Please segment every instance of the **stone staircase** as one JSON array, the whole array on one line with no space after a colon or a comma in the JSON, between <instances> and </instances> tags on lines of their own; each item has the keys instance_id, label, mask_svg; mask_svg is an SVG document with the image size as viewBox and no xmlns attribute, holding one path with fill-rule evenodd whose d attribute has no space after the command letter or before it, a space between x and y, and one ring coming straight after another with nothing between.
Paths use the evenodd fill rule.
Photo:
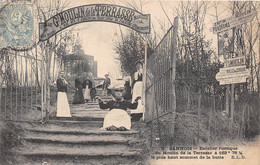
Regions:
<instances>
[{"instance_id":1,"label":"stone staircase","mask_svg":"<svg viewBox=\"0 0 260 165\"><path fill-rule=\"evenodd\" d=\"M72 118L56 118L55 115L50 117L50 120L44 123L24 123L23 126L24 130L22 154L25 158L21 165L36 165L43 164L47 165L58 164L62 165L67 164L79 164L90 165L107 164L111 165L116 164L145 164L144 154L142 148L142 140L139 135L139 130L133 126L132 131L107 131L101 129L104 117L108 111L99 109L98 104L96 103L87 103L89 104L71 105Z\"/></svg>"}]
</instances>

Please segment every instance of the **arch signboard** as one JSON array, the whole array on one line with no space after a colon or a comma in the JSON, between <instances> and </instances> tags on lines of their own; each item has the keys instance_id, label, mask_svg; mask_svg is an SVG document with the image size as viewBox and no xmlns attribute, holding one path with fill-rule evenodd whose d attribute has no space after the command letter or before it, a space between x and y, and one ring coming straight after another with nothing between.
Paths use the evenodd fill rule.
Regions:
<instances>
[{"instance_id":1,"label":"arch signboard","mask_svg":"<svg viewBox=\"0 0 260 165\"><path fill-rule=\"evenodd\" d=\"M110 22L126 26L138 32L146 34L150 32L150 14L143 14L135 10L125 7L116 5L108 4L90 4L92 5L87 5L75 7L64 11L55 15L44 22L39 24L39 40L42 41L46 40L54 35L60 31L68 27L79 23L96 21L103 22Z\"/></svg>"}]
</instances>

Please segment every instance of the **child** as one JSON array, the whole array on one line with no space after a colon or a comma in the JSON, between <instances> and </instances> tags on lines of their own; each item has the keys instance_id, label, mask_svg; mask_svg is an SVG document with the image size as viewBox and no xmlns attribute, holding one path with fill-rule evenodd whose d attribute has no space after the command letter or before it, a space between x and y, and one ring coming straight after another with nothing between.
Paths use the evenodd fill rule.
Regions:
<instances>
[{"instance_id":1,"label":"child","mask_svg":"<svg viewBox=\"0 0 260 165\"><path fill-rule=\"evenodd\" d=\"M116 86L112 84L109 88L111 89L111 94L113 95L114 99L106 103L102 102L102 101L99 96L97 98L99 101L99 105L101 109L110 109L110 112L105 116L103 125L103 129L106 129L112 131L117 131L115 130L121 131L125 131L130 130L131 126L131 119L127 112L126 113L127 108L134 109L136 109L138 104L138 99L139 101L140 97L137 97L133 103L128 102L123 99L124 85Z\"/></svg>"},{"instance_id":2,"label":"child","mask_svg":"<svg viewBox=\"0 0 260 165\"><path fill-rule=\"evenodd\" d=\"M95 88L91 88L90 92L91 100L92 102L96 102L96 101L95 97L97 92Z\"/></svg>"},{"instance_id":3,"label":"child","mask_svg":"<svg viewBox=\"0 0 260 165\"><path fill-rule=\"evenodd\" d=\"M131 94L132 89L131 91L130 81L126 81L124 85L124 91L123 96L124 100L125 100L129 102L131 102L132 98L132 92Z\"/></svg>"}]
</instances>

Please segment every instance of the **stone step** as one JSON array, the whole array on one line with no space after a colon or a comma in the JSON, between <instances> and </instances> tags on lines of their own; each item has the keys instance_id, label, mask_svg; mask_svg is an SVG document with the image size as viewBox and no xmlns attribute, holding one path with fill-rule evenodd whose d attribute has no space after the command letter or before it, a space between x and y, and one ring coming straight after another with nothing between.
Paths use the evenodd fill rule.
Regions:
<instances>
[{"instance_id":1,"label":"stone step","mask_svg":"<svg viewBox=\"0 0 260 165\"><path fill-rule=\"evenodd\" d=\"M106 114L110 111L107 110L104 110L94 109L90 111L91 110L86 110L79 109L71 111L72 117L74 113L75 114Z\"/></svg>"},{"instance_id":2,"label":"stone step","mask_svg":"<svg viewBox=\"0 0 260 165\"><path fill-rule=\"evenodd\" d=\"M75 121L57 120L49 120L49 121L42 123L41 122L25 123L25 122L20 124L23 128L24 129L42 129L49 130L47 129L54 130L82 130L80 131L94 130L92 129L99 130L103 125L103 120L101 121Z\"/></svg>"},{"instance_id":3,"label":"stone step","mask_svg":"<svg viewBox=\"0 0 260 165\"><path fill-rule=\"evenodd\" d=\"M22 155L28 158L38 157L51 158L59 158L57 157L64 158L69 158L69 157L73 158L77 157L78 158L82 157L89 158L97 158L118 156L121 157L129 157L136 156L140 155L141 151L141 150L129 148L128 146L118 145L109 145L109 147L103 146L84 146L80 147L76 146L69 146L69 147L49 145L30 145L30 148L27 148L23 150Z\"/></svg>"},{"instance_id":4,"label":"stone step","mask_svg":"<svg viewBox=\"0 0 260 165\"><path fill-rule=\"evenodd\" d=\"M75 120L79 121L86 120L93 120L91 121L96 120L100 121L104 120L104 118L106 115L106 113L90 113L92 114L86 113L82 113L80 114L76 113L71 115L76 119L72 119Z\"/></svg>"},{"instance_id":5,"label":"stone step","mask_svg":"<svg viewBox=\"0 0 260 165\"><path fill-rule=\"evenodd\" d=\"M95 111L105 111L107 110L103 110L98 107L86 107L88 108L84 107L86 108L78 107L73 107L75 108L71 109L71 112L80 111L86 111L90 112Z\"/></svg>"},{"instance_id":6,"label":"stone step","mask_svg":"<svg viewBox=\"0 0 260 165\"><path fill-rule=\"evenodd\" d=\"M47 121L43 124L57 124L57 126L60 122L62 124L77 125L87 125L85 126L92 125L98 125L103 124L103 120L89 120L83 121L85 120L80 121L76 121L64 120L51 120Z\"/></svg>"},{"instance_id":7,"label":"stone step","mask_svg":"<svg viewBox=\"0 0 260 165\"><path fill-rule=\"evenodd\" d=\"M101 99L111 99L112 101L113 97L114 96L100 96Z\"/></svg>"},{"instance_id":8,"label":"stone step","mask_svg":"<svg viewBox=\"0 0 260 165\"><path fill-rule=\"evenodd\" d=\"M93 109L91 111L89 110L85 110L77 109L79 110L75 110L71 111L71 115L73 116L77 114L85 114L83 115L88 114L92 116L96 114L106 114L110 111L109 110L105 110Z\"/></svg>"},{"instance_id":9,"label":"stone step","mask_svg":"<svg viewBox=\"0 0 260 165\"><path fill-rule=\"evenodd\" d=\"M25 137L22 138L22 139L28 142L36 143L40 143L41 145L45 145L46 143L55 145L58 144L67 144L86 145L105 145L118 144L122 144L127 145L135 142L136 140L136 138L129 136L112 135L108 136L90 135L72 135L50 134L43 136L39 136L39 134L28 133Z\"/></svg>"},{"instance_id":10,"label":"stone step","mask_svg":"<svg viewBox=\"0 0 260 165\"><path fill-rule=\"evenodd\" d=\"M90 102L86 104L89 105L94 105L92 106L96 105L94 106L99 106L99 103L97 102Z\"/></svg>"},{"instance_id":11,"label":"stone step","mask_svg":"<svg viewBox=\"0 0 260 165\"><path fill-rule=\"evenodd\" d=\"M101 136L110 135L127 135L125 136L134 135L138 135L139 133L139 131L132 130L128 131L109 131L101 129L97 129L87 130L83 129L67 128L62 130L58 128L52 128L48 129L44 128L29 128L24 130L28 132L28 133L33 132L31 133L46 134L56 134L73 135L97 135Z\"/></svg>"},{"instance_id":12,"label":"stone step","mask_svg":"<svg viewBox=\"0 0 260 165\"><path fill-rule=\"evenodd\" d=\"M91 105L92 106L99 107L99 104L98 103L92 104L86 103L82 103L84 104L70 104L70 108L79 107L87 108L87 107Z\"/></svg>"},{"instance_id":13,"label":"stone step","mask_svg":"<svg viewBox=\"0 0 260 165\"><path fill-rule=\"evenodd\" d=\"M72 115L72 117L61 117L51 116L50 115L49 120L53 120L57 121L58 120L63 121L61 120L66 121L103 121L104 119L105 114L94 116L96 115L92 114L94 115L88 114L88 116L84 116L75 114L76 115Z\"/></svg>"}]
</instances>

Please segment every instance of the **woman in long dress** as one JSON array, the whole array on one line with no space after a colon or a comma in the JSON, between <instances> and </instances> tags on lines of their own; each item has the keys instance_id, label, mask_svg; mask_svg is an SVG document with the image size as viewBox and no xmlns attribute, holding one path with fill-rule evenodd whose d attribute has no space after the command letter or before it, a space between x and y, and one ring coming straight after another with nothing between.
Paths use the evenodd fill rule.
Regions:
<instances>
[{"instance_id":1,"label":"woman in long dress","mask_svg":"<svg viewBox=\"0 0 260 165\"><path fill-rule=\"evenodd\" d=\"M119 87L117 86L110 87L111 91L111 93L115 99L105 103L98 97L97 98L99 101L99 105L101 109L110 109L110 110L107 114L104 119L103 125L103 129L109 130L112 131L126 131L131 129L131 119L127 112L127 108L134 109L136 109L138 104L139 97L135 99L136 100L132 103L129 102L124 100L123 97L124 87L122 83L122 86Z\"/></svg>"},{"instance_id":2,"label":"woman in long dress","mask_svg":"<svg viewBox=\"0 0 260 165\"><path fill-rule=\"evenodd\" d=\"M59 117L71 117L69 103L68 105L67 92L67 84L68 84L64 77L64 72L61 72L60 75L57 80L58 95L57 98L57 111L56 116Z\"/></svg>"},{"instance_id":3,"label":"woman in long dress","mask_svg":"<svg viewBox=\"0 0 260 165\"><path fill-rule=\"evenodd\" d=\"M73 104L83 104L85 102L84 99L82 89L82 83L79 76L75 79L75 86L76 88L73 101Z\"/></svg>"},{"instance_id":4,"label":"woman in long dress","mask_svg":"<svg viewBox=\"0 0 260 165\"><path fill-rule=\"evenodd\" d=\"M143 67L141 62L139 62L136 64L136 68L137 70L134 75L133 90L132 98L132 102L134 102L136 97L142 97L142 92L143 94L142 88L143 72ZM133 121L139 121L139 120L143 115L144 110L144 106L141 99L138 101L138 105L137 109L133 110L131 110L131 116Z\"/></svg>"}]
</instances>

